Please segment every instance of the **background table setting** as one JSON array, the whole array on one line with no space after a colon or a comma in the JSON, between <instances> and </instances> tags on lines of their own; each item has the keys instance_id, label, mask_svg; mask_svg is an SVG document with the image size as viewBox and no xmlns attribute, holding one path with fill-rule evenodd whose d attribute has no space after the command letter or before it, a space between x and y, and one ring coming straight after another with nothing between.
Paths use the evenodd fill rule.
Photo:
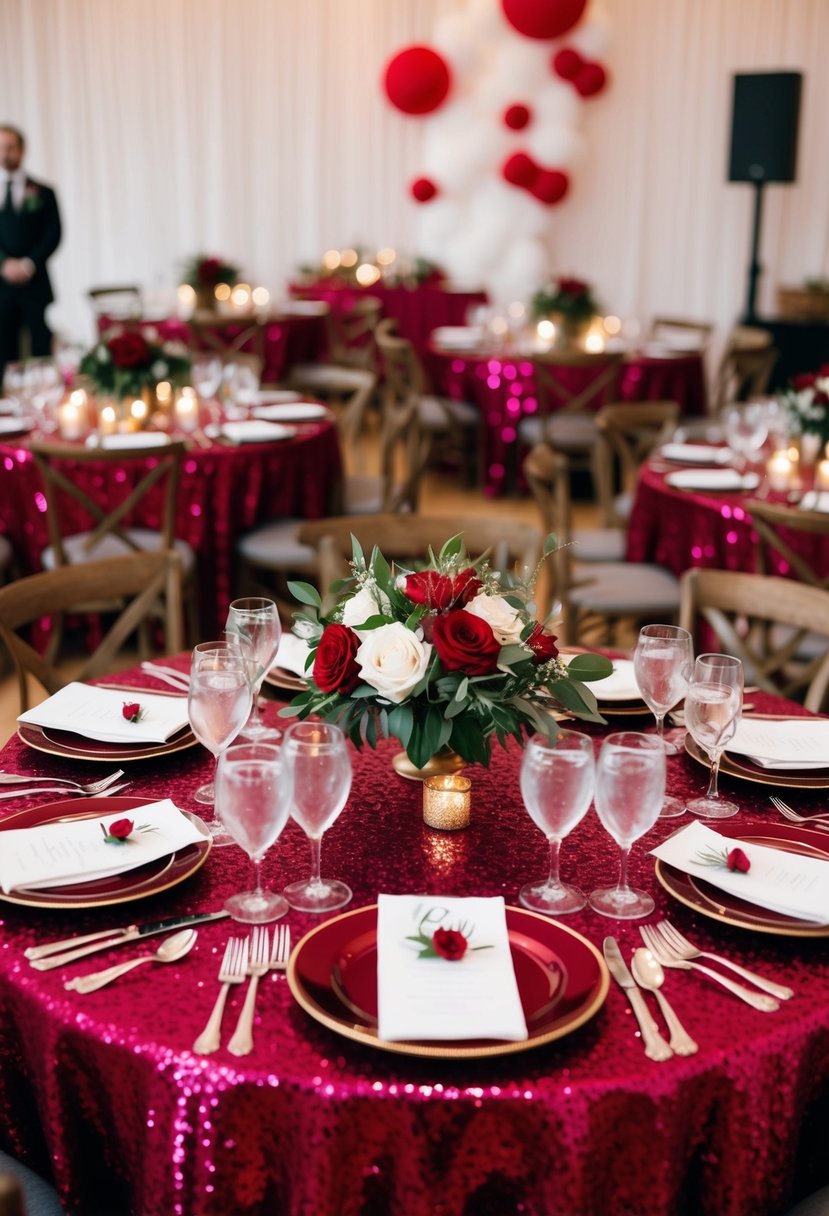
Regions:
<instances>
[{"instance_id":1,"label":"background table setting","mask_svg":"<svg viewBox=\"0 0 829 1216\"><path fill-rule=\"evenodd\" d=\"M805 936L761 913L743 920L739 903L648 854L687 820L660 820L632 851L630 881L654 896L653 924L666 917L699 948L720 953L795 991L771 1013L751 1007L704 976L669 970L663 990L700 1050L657 1063L647 1058L625 992L610 982L600 955L604 937L615 936L627 963L641 942L637 920L614 921L588 910L554 920L518 907L518 888L546 872L546 843L523 806L519 784L520 748L495 749L489 769L471 765L471 819L465 831L437 831L424 826L421 784L394 776L390 763L398 745L391 741L352 755L353 782L346 808L324 836L323 875L345 879L354 894L349 907L322 917L292 911L284 919L294 945L288 980L279 963L278 937L267 943L279 966L260 977L251 1053L241 1059L227 1048L244 999L241 983L229 991L218 1052L202 1056L192 1049L214 1006L227 939L245 929L223 919L197 924L197 941L178 960L139 967L98 992L66 991L63 982L135 958L167 939L159 935L43 972L30 967L23 950L116 927L217 912L247 881L248 859L240 849L191 845L205 855L125 900L125 875L92 901L87 890L55 907L2 903L0 1087L5 1137L15 1153L54 1175L68 1210L88 1213L397 1212L412 1216L468 1212L738 1214L783 1212L794 1196L827 1181L822 1142L829 1067L825 926ZM380 1051L370 1018L372 947L378 895L503 897L519 985L532 1014L529 1042L390 1044ZM23 796L0 804L4 828L75 811L120 819L142 805L170 798L182 812L210 819L193 794L213 763L203 748L191 745L119 764L130 784L120 795ZM769 804L775 789L806 815L824 808L825 772L806 790L781 773L727 771L720 780L741 811L717 830L829 855L825 829L788 823ZM591 809L564 842L561 874L587 891L616 880L618 851ZM95 752L70 759L12 738L2 751L2 770L44 778L94 779L112 771ZM275 891L308 873L308 842L291 820L263 864L264 886ZM138 703L149 691L172 693L164 668L186 674L189 655L119 675L117 697ZM611 728L653 729L622 675L603 704ZM667 760L669 791L685 799L704 790L706 767L684 752ZM750 694L751 713L804 717L802 708L761 693ZM538 971L557 977L555 1000L539 988ZM609 728L583 727L597 744ZM660 1027L668 1033L651 996L645 996Z\"/></svg>"}]
</instances>

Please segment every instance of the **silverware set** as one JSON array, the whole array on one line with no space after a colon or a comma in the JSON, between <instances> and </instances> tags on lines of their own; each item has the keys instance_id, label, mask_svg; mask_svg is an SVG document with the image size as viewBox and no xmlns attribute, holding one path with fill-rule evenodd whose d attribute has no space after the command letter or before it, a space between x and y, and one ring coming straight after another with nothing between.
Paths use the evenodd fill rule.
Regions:
<instances>
[{"instance_id":1,"label":"silverware set","mask_svg":"<svg viewBox=\"0 0 829 1216\"><path fill-rule=\"evenodd\" d=\"M795 823L813 827L818 830L829 831L829 815L817 813L812 815L804 815L797 812L780 798L776 796L770 796L770 800L774 807L785 819Z\"/></svg>"},{"instance_id":2,"label":"silverware set","mask_svg":"<svg viewBox=\"0 0 829 1216\"><path fill-rule=\"evenodd\" d=\"M131 782L115 783L124 775L123 770L118 770L95 782L83 784L65 778L49 776L45 777L0 772L0 786L15 787L0 792L0 800L20 798L36 794L49 793L77 794L93 797L114 794L127 787Z\"/></svg>"},{"instance_id":3,"label":"silverware set","mask_svg":"<svg viewBox=\"0 0 829 1216\"><path fill-rule=\"evenodd\" d=\"M249 938L229 937L217 977L221 987L208 1021L193 1045L195 1054L211 1054L219 1049L221 1026L228 993L232 986L243 983L246 978L250 979L245 1000L228 1047L232 1053L239 1056L249 1054L253 1047L252 1027L259 979L270 970L285 972L291 949L290 928L283 925L275 928L271 942L267 928L255 926Z\"/></svg>"},{"instance_id":4,"label":"silverware set","mask_svg":"<svg viewBox=\"0 0 829 1216\"><path fill-rule=\"evenodd\" d=\"M168 685L185 696L189 690L189 677L186 672L151 661L143 661L140 668L161 682Z\"/></svg>"}]
</instances>

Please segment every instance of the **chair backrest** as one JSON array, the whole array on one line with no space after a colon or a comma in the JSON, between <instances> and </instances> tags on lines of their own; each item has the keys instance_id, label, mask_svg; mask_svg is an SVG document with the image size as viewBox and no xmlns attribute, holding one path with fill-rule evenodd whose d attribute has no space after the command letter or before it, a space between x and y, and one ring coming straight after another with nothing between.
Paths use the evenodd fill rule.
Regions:
<instances>
[{"instance_id":1,"label":"chair backrest","mask_svg":"<svg viewBox=\"0 0 829 1216\"><path fill-rule=\"evenodd\" d=\"M136 319L141 317L143 306L141 288L136 284L96 285L88 289L87 294L96 319L100 316L108 315L118 319Z\"/></svg>"},{"instance_id":2,"label":"chair backrest","mask_svg":"<svg viewBox=\"0 0 829 1216\"><path fill-rule=\"evenodd\" d=\"M373 369L375 353L373 334L383 312L383 302L377 297L369 295L356 295L344 304L333 306L325 316L327 331L328 359L331 363L354 367Z\"/></svg>"},{"instance_id":3,"label":"chair backrest","mask_svg":"<svg viewBox=\"0 0 829 1216\"><path fill-rule=\"evenodd\" d=\"M753 499L746 507L758 537L758 570L762 573L792 573L798 581L817 587L829 588L829 514Z\"/></svg>"},{"instance_id":4,"label":"chair backrest","mask_svg":"<svg viewBox=\"0 0 829 1216\"><path fill-rule=\"evenodd\" d=\"M115 537L130 550L135 551L141 547L127 531L136 511L148 512L154 523L141 522L161 534L161 548L172 548L175 524L175 504L182 456L187 447L183 441L125 448L89 448L44 440L32 440L30 448L44 484L50 542L57 566L68 564L63 540L69 535L90 529L83 546L85 558L94 559L96 549L106 537Z\"/></svg>"},{"instance_id":5,"label":"chair backrest","mask_svg":"<svg viewBox=\"0 0 829 1216\"><path fill-rule=\"evenodd\" d=\"M545 563L545 576L548 584L553 584L544 602L545 610L555 600L560 607L564 636L570 639L575 625L569 593L573 581L572 524L572 511L570 485L570 463L566 456L555 450L547 441L536 445L527 453L522 466L525 479L540 511L544 535L555 535L557 544Z\"/></svg>"},{"instance_id":6,"label":"chair backrest","mask_svg":"<svg viewBox=\"0 0 829 1216\"><path fill-rule=\"evenodd\" d=\"M685 572L681 579L680 625L698 637L701 619L713 630L725 651L741 659L751 680L764 690L800 700L811 710L818 712L824 707L829 689L829 590L773 576L695 568ZM806 634L824 634L827 643L816 657L802 661L795 657ZM785 637L769 629L771 625L790 626Z\"/></svg>"},{"instance_id":7,"label":"chair backrest","mask_svg":"<svg viewBox=\"0 0 829 1216\"><path fill-rule=\"evenodd\" d=\"M110 672L114 660L139 625L151 616L157 616L159 600L164 604L165 650L174 652L182 648L182 609L181 570L178 556L172 549L153 552L144 552L43 572L22 578L0 588L0 637L10 654L17 672L21 712L29 706L27 672L51 695L68 682L55 667L55 656L44 657L30 644L25 635L28 626L48 616L57 616L82 608L91 601L119 602L120 610L93 653L73 675L73 679L83 680Z\"/></svg>"},{"instance_id":8,"label":"chair backrest","mask_svg":"<svg viewBox=\"0 0 829 1216\"><path fill-rule=\"evenodd\" d=\"M189 322L191 337L191 347L193 351L216 351L224 357L241 353L254 356L259 360L260 372L264 362L265 338L265 319L258 315L247 317L228 317L195 313Z\"/></svg>"},{"instance_id":9,"label":"chair backrest","mask_svg":"<svg viewBox=\"0 0 829 1216\"><path fill-rule=\"evenodd\" d=\"M347 516L302 524L299 534L302 543L314 546L319 552L320 581L323 588L328 588L333 580L348 574L347 564L352 554L352 535L356 536L367 555L376 544L388 560L403 563L426 561L430 546L436 553L446 540L462 532L468 554L474 559L486 552L490 553L490 565L497 570L519 572L528 578L537 565L541 550L541 535L537 528L523 522L475 516L430 517L418 515L381 514L377 515Z\"/></svg>"},{"instance_id":10,"label":"chair backrest","mask_svg":"<svg viewBox=\"0 0 829 1216\"><path fill-rule=\"evenodd\" d=\"M381 373L381 395L380 459L381 473L386 484L384 510L388 512L404 510L417 511L420 482L430 454L431 440L421 423L419 406L424 384L423 372L412 343L395 333L396 321L390 319L379 322L374 335L379 357Z\"/></svg>"},{"instance_id":11,"label":"chair backrest","mask_svg":"<svg viewBox=\"0 0 829 1216\"><path fill-rule=\"evenodd\" d=\"M597 414L598 446L596 454L597 496L603 525L607 527L624 527L627 521L619 513L616 507L616 465L618 461L620 489L628 495L634 492L640 466L657 445L669 439L679 418L680 405L672 400L606 404Z\"/></svg>"},{"instance_id":12,"label":"chair backrest","mask_svg":"<svg viewBox=\"0 0 829 1216\"><path fill-rule=\"evenodd\" d=\"M551 351L534 355L532 360L535 370L539 415L544 416L556 412L594 412L607 403L619 399L618 385L623 354L618 352Z\"/></svg>"},{"instance_id":13,"label":"chair backrest","mask_svg":"<svg viewBox=\"0 0 829 1216\"><path fill-rule=\"evenodd\" d=\"M775 365L779 357L779 351L772 346L742 346L738 345L728 345L723 355L715 377L713 395L713 406L715 413L720 413L728 406L736 402L745 402L766 392Z\"/></svg>"},{"instance_id":14,"label":"chair backrest","mask_svg":"<svg viewBox=\"0 0 829 1216\"><path fill-rule=\"evenodd\" d=\"M715 327L713 323L687 318L659 315L652 318L649 334L654 340L676 343L677 348L704 353L708 345Z\"/></svg>"}]
</instances>

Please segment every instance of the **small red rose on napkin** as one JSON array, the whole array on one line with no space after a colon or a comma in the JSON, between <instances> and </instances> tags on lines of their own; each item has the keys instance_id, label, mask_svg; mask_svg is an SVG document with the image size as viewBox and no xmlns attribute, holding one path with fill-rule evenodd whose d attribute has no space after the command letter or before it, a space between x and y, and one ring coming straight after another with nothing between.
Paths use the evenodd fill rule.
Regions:
<instances>
[{"instance_id":1,"label":"small red rose on napkin","mask_svg":"<svg viewBox=\"0 0 829 1216\"><path fill-rule=\"evenodd\" d=\"M749 872L750 866L750 859L740 847L736 847L727 854L726 863L728 869L732 871L736 870L743 873Z\"/></svg>"},{"instance_id":2,"label":"small red rose on napkin","mask_svg":"<svg viewBox=\"0 0 829 1216\"><path fill-rule=\"evenodd\" d=\"M468 943L466 938L460 931L438 928L433 935L432 942L435 952L438 956L451 961L460 960L467 951Z\"/></svg>"},{"instance_id":3,"label":"small red rose on napkin","mask_svg":"<svg viewBox=\"0 0 829 1216\"><path fill-rule=\"evenodd\" d=\"M139 702L132 702L130 703L123 703L122 710L123 717L127 720L134 723L139 721L143 714L143 710Z\"/></svg>"},{"instance_id":4,"label":"small red rose on napkin","mask_svg":"<svg viewBox=\"0 0 829 1216\"><path fill-rule=\"evenodd\" d=\"M128 818L121 818L111 823L105 828L102 823L101 828L106 843L111 843L122 844L126 843L134 828L134 822Z\"/></svg>"}]
</instances>

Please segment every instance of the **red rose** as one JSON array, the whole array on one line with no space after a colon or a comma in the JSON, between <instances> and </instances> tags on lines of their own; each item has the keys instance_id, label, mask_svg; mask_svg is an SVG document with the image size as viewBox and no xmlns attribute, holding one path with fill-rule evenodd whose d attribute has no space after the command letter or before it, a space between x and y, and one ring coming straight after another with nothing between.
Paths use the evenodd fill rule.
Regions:
<instances>
[{"instance_id":1,"label":"red rose","mask_svg":"<svg viewBox=\"0 0 829 1216\"><path fill-rule=\"evenodd\" d=\"M446 930L438 927L433 936L432 944L436 954L440 957L452 961L456 961L462 958L466 951L468 945L466 937L457 930Z\"/></svg>"},{"instance_id":2,"label":"red rose","mask_svg":"<svg viewBox=\"0 0 829 1216\"><path fill-rule=\"evenodd\" d=\"M405 593L415 604L424 605L435 611L441 612L450 608L457 602L464 604L474 597L481 585L473 568L469 568L452 577L430 570L424 571L407 576L405 584Z\"/></svg>"},{"instance_id":3,"label":"red rose","mask_svg":"<svg viewBox=\"0 0 829 1216\"><path fill-rule=\"evenodd\" d=\"M433 643L442 664L447 671L460 670L469 676L488 675L495 671L501 647L488 623L462 608L434 618Z\"/></svg>"},{"instance_id":4,"label":"red rose","mask_svg":"<svg viewBox=\"0 0 829 1216\"><path fill-rule=\"evenodd\" d=\"M588 285L584 282L575 278L561 278L558 282L558 289L560 293L576 296L586 294L589 290Z\"/></svg>"},{"instance_id":5,"label":"red rose","mask_svg":"<svg viewBox=\"0 0 829 1216\"><path fill-rule=\"evenodd\" d=\"M214 257L202 259L199 263L197 269L197 276L200 283L211 285L216 283L218 275L222 266L220 259Z\"/></svg>"},{"instance_id":6,"label":"red rose","mask_svg":"<svg viewBox=\"0 0 829 1216\"><path fill-rule=\"evenodd\" d=\"M141 705L137 702L132 703L123 703L122 710L122 714L125 719L132 722L137 722L141 715Z\"/></svg>"},{"instance_id":7,"label":"red rose","mask_svg":"<svg viewBox=\"0 0 829 1216\"><path fill-rule=\"evenodd\" d=\"M526 640L527 644L533 652L535 662L539 664L544 663L556 658L559 653L556 636L546 633L538 622L534 627L532 632Z\"/></svg>"},{"instance_id":8,"label":"red rose","mask_svg":"<svg viewBox=\"0 0 829 1216\"><path fill-rule=\"evenodd\" d=\"M134 825L133 821L127 818L122 818L111 823L108 827L108 834L118 840L125 840L133 831Z\"/></svg>"},{"instance_id":9,"label":"red rose","mask_svg":"<svg viewBox=\"0 0 829 1216\"><path fill-rule=\"evenodd\" d=\"M747 873L750 868L750 860L743 850L738 847L734 847L727 855L726 861L727 867L730 871L736 870L743 873Z\"/></svg>"},{"instance_id":10,"label":"red rose","mask_svg":"<svg viewBox=\"0 0 829 1216\"><path fill-rule=\"evenodd\" d=\"M794 389L798 392L814 387L818 378L818 373L802 373L792 377L792 384Z\"/></svg>"},{"instance_id":11,"label":"red rose","mask_svg":"<svg viewBox=\"0 0 829 1216\"><path fill-rule=\"evenodd\" d=\"M353 659L360 644L358 636L349 628L341 624L329 624L323 631L315 656L313 672L313 678L318 687L325 692L338 691L344 693L350 693L359 681L359 668Z\"/></svg>"},{"instance_id":12,"label":"red rose","mask_svg":"<svg viewBox=\"0 0 829 1216\"><path fill-rule=\"evenodd\" d=\"M152 352L143 335L130 331L110 339L107 345L116 368L127 369L145 366L151 362Z\"/></svg>"},{"instance_id":13,"label":"red rose","mask_svg":"<svg viewBox=\"0 0 829 1216\"><path fill-rule=\"evenodd\" d=\"M482 586L481 582L473 568L467 568L456 576L453 581L453 590L455 598L460 604L465 605L475 598Z\"/></svg>"}]
</instances>

